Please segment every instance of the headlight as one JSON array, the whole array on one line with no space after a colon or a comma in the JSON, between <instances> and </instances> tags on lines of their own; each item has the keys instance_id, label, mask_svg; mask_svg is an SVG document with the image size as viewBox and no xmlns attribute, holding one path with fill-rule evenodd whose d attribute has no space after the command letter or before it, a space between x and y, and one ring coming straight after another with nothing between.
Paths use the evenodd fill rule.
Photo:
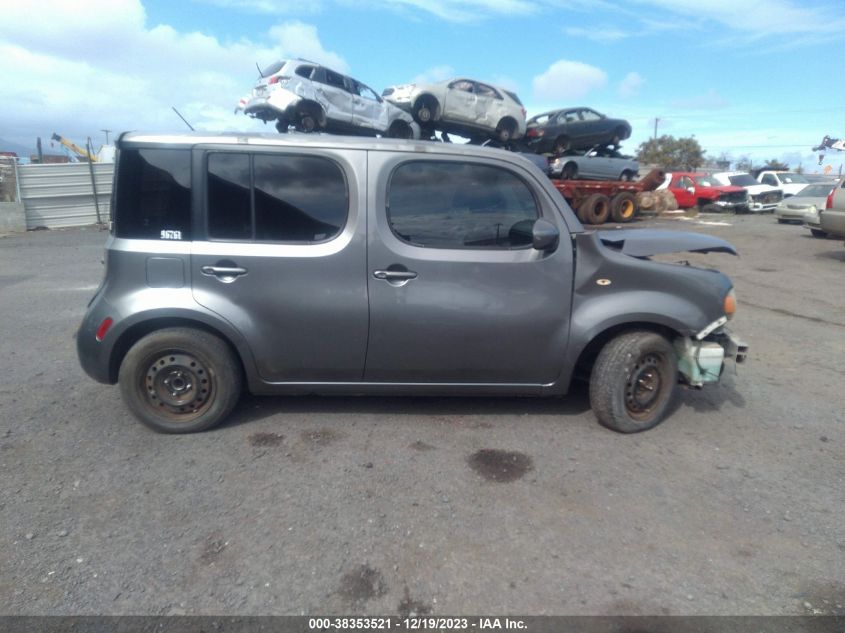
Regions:
<instances>
[{"instance_id":1,"label":"headlight","mask_svg":"<svg viewBox=\"0 0 845 633\"><path fill-rule=\"evenodd\" d=\"M736 297L734 289L731 289L726 295L724 299L724 304L723 304L725 316L729 319L732 319L736 310L737 305L736 301Z\"/></svg>"}]
</instances>

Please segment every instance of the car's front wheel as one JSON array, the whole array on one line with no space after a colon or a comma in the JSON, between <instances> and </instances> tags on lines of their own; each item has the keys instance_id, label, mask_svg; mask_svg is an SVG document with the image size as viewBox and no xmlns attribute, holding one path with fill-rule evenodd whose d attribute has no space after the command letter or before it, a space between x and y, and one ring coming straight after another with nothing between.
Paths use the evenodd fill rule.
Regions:
<instances>
[{"instance_id":1,"label":"car's front wheel","mask_svg":"<svg viewBox=\"0 0 845 633\"><path fill-rule=\"evenodd\" d=\"M592 368L589 388L591 405L599 421L603 426L622 433L640 432L652 428L661 422L670 406L678 379L677 359L671 343L662 335L648 331L635 331L619 335L608 342L600 352Z\"/></svg>"},{"instance_id":2,"label":"car's front wheel","mask_svg":"<svg viewBox=\"0 0 845 633\"><path fill-rule=\"evenodd\" d=\"M222 422L235 406L241 394L242 380L239 361L226 343L216 336L198 329L177 327L159 330L146 335L132 346L122 361L119 372L119 383L124 401L132 412L140 421L157 431L167 433L190 433L209 429Z\"/></svg>"}]
</instances>

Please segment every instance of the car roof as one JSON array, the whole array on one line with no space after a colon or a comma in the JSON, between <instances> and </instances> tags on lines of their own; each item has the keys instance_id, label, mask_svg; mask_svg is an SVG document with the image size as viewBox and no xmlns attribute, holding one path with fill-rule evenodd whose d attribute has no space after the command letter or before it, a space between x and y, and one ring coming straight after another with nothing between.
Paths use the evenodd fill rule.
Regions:
<instances>
[{"instance_id":1,"label":"car roof","mask_svg":"<svg viewBox=\"0 0 845 633\"><path fill-rule=\"evenodd\" d=\"M460 156L486 156L504 158L518 157L523 160L527 160L515 153L501 149L475 145L444 143L421 140L412 140L350 136L316 133L304 134L295 132L286 134L222 132L195 132L160 134L132 131L121 134L116 142L116 147L159 146L172 146L191 147L199 145L221 145L261 147L349 149L415 152L421 154L446 154Z\"/></svg>"}]
</instances>

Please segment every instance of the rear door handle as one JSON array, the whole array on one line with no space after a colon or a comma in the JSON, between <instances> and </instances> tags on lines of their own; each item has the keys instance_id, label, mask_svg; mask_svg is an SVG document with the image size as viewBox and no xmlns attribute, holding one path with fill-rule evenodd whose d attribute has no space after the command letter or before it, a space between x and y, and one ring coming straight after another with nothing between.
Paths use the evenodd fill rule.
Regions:
<instances>
[{"instance_id":1,"label":"rear door handle","mask_svg":"<svg viewBox=\"0 0 845 633\"><path fill-rule=\"evenodd\" d=\"M234 281L240 276L246 275L248 271L244 268L235 266L215 266L207 265L200 268L202 274L215 277L221 281L226 283L230 283Z\"/></svg>"},{"instance_id":2,"label":"rear door handle","mask_svg":"<svg viewBox=\"0 0 845 633\"><path fill-rule=\"evenodd\" d=\"M373 272L373 277L377 279L391 281L408 281L417 278L418 274L412 271L377 270Z\"/></svg>"}]
</instances>

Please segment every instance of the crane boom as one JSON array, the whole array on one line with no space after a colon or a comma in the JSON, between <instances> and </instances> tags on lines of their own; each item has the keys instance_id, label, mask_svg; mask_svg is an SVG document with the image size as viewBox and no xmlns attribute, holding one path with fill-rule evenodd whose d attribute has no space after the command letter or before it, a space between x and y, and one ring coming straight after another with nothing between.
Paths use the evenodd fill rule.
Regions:
<instances>
[{"instance_id":1,"label":"crane boom","mask_svg":"<svg viewBox=\"0 0 845 633\"><path fill-rule=\"evenodd\" d=\"M53 133L51 139L58 142L78 156L90 162L97 162L97 157L86 150L60 135Z\"/></svg>"}]
</instances>

